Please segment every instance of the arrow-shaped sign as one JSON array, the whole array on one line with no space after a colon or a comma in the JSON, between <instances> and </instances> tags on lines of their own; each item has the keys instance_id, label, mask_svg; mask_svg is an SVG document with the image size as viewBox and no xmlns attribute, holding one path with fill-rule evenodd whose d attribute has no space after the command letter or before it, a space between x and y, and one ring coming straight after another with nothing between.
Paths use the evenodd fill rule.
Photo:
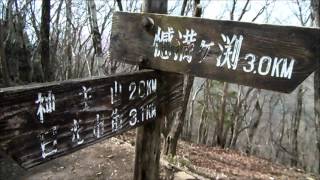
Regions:
<instances>
[{"instance_id":1,"label":"arrow-shaped sign","mask_svg":"<svg viewBox=\"0 0 320 180\"><path fill-rule=\"evenodd\" d=\"M167 87L166 82L162 79L160 73L152 70L146 70L142 71L105 77L84 79L59 82L47 83L0 89L0 150L2 150L24 168L28 168L50 160L60 156L65 155L87 146L141 125L145 123L157 120L161 117L164 112L164 107L172 110L180 105L182 94L182 85L178 84L172 87Z\"/></svg>"},{"instance_id":2,"label":"arrow-shaped sign","mask_svg":"<svg viewBox=\"0 0 320 180\"><path fill-rule=\"evenodd\" d=\"M181 17L143 13L134 13L116 12L113 17L113 21L111 39L111 58L133 64L143 65L147 67L164 71L175 72L203 77L266 89L284 92L291 92L305 79L319 67L320 57L320 29L285 26L279 26L229 21L212 20L200 18L188 17Z\"/></svg>"}]
</instances>

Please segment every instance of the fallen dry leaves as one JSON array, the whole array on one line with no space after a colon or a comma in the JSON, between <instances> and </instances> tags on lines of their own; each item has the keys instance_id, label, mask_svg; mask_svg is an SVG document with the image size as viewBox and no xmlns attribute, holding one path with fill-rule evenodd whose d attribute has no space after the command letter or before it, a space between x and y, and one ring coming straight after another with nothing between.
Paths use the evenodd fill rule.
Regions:
<instances>
[{"instance_id":1,"label":"fallen dry leaves","mask_svg":"<svg viewBox=\"0 0 320 180\"><path fill-rule=\"evenodd\" d=\"M212 174L219 174L225 176L220 179L266 179L270 180L275 179L320 179L320 177L312 174L308 174L299 169L292 168L288 168L282 165L276 164L264 159L252 156L248 156L242 153L233 150L227 149L223 149L215 147L208 147L204 145L198 145L182 141L178 144L178 152L177 154L181 157L188 159L191 163L188 167L193 171L199 171L199 173ZM214 177L210 176L213 178L218 178Z\"/></svg>"}]
</instances>

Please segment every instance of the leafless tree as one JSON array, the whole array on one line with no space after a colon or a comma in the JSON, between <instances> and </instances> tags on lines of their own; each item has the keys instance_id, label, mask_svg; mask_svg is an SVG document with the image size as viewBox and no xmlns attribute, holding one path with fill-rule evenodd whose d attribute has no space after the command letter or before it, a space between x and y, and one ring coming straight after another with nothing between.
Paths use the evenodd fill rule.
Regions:
<instances>
[{"instance_id":1,"label":"leafless tree","mask_svg":"<svg viewBox=\"0 0 320 180\"><path fill-rule=\"evenodd\" d=\"M100 57L102 56L102 50L101 39L101 35L99 30L97 16L97 12L96 5L94 0L89 0L91 1L87 1L89 18L90 26L91 33L94 50L94 54L92 57L92 59L90 67L90 72L89 70L90 75L92 75L96 74L94 71L93 73L95 65L96 57ZM98 61L102 61L100 60L102 59L98 58Z\"/></svg>"},{"instance_id":2,"label":"leafless tree","mask_svg":"<svg viewBox=\"0 0 320 180\"><path fill-rule=\"evenodd\" d=\"M171 127L169 134L164 138L166 138L164 144L164 153L167 154L169 153L174 156L176 153L177 142L182 131L183 125L186 118L187 107L191 90L193 84L194 78L192 75L185 75L184 78L183 93L183 97L182 108L181 112L177 112L177 113L174 119L169 121L174 125L169 126ZM201 11L200 0L195 0L194 3L194 15L200 17L202 12ZM182 9L181 13L185 12Z\"/></svg>"},{"instance_id":3,"label":"leafless tree","mask_svg":"<svg viewBox=\"0 0 320 180\"><path fill-rule=\"evenodd\" d=\"M318 153L318 173L320 173L320 70L317 70L314 75L314 102L315 120L316 140L317 147ZM314 26L316 27L320 27L320 4L319 0L311 0L311 17L313 21Z\"/></svg>"},{"instance_id":4,"label":"leafless tree","mask_svg":"<svg viewBox=\"0 0 320 180\"><path fill-rule=\"evenodd\" d=\"M50 25L51 17L50 19L51 1L49 0L42 0L42 12L41 19L40 38L40 45L41 49L40 52L41 58L41 62L44 76L44 81L51 81L54 79L53 66L52 68L53 63L51 62L50 55Z\"/></svg>"},{"instance_id":5,"label":"leafless tree","mask_svg":"<svg viewBox=\"0 0 320 180\"><path fill-rule=\"evenodd\" d=\"M252 153L252 150L254 138L261 120L263 114L263 110L262 110L265 103L265 98L266 97L262 98L262 102L259 102L259 97L260 93L258 93L256 103L255 101L255 105L250 115L248 129L248 140L246 149L246 153L249 155L253 154Z\"/></svg>"},{"instance_id":6,"label":"leafless tree","mask_svg":"<svg viewBox=\"0 0 320 180\"><path fill-rule=\"evenodd\" d=\"M250 99L250 96L254 90L254 88L249 88L245 91L243 86L239 86L238 89L238 94L235 103L232 104L231 126L230 138L229 139L228 147L233 148L235 148L239 137L241 133L245 130L250 127L250 123L245 123L247 115L250 110L252 102L253 102L253 98ZM253 94L252 97L256 97Z\"/></svg>"}]
</instances>

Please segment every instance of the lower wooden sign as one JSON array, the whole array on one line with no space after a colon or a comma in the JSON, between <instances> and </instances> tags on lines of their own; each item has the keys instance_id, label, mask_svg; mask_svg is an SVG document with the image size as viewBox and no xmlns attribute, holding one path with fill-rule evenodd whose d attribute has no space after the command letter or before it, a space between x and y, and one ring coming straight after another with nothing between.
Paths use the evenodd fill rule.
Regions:
<instances>
[{"instance_id":1,"label":"lower wooden sign","mask_svg":"<svg viewBox=\"0 0 320 180\"><path fill-rule=\"evenodd\" d=\"M6 154L14 159L18 164L27 169L34 166L52 159L72 152L107 138L141 125L148 122L158 120L161 115L160 106L167 99L159 97L173 97L171 101L177 100L182 97L176 92L177 88L169 90L166 95L158 95L164 87L160 79L159 73L151 70L145 70L143 71L101 78L74 80L68 81L0 89L0 147ZM178 88L182 88L180 84Z\"/></svg>"}]
</instances>

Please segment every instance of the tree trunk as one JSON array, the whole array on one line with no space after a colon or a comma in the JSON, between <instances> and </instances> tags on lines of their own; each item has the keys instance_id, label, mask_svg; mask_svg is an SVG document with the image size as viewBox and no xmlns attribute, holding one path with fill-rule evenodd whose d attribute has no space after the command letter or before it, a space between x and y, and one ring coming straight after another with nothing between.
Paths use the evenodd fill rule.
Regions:
<instances>
[{"instance_id":1,"label":"tree trunk","mask_svg":"<svg viewBox=\"0 0 320 180\"><path fill-rule=\"evenodd\" d=\"M191 124L190 113L191 112L193 107L192 102L191 96L193 92L193 84L190 91L190 96L188 102L187 101L187 105L186 109L190 111L186 111L185 118L183 125L183 126L180 138L184 140L189 141L191 137L190 128Z\"/></svg>"},{"instance_id":2,"label":"tree trunk","mask_svg":"<svg viewBox=\"0 0 320 180\"><path fill-rule=\"evenodd\" d=\"M29 43L30 43L27 35L25 32L25 26L26 22L25 18L27 11L24 9L19 10L17 0L14 1L14 2L17 15L16 16L16 20L14 23L15 29L14 27L14 32L18 45L19 46L15 47L18 51L13 53L17 56L15 58L18 62L18 78L20 82L25 83L30 83L32 80L32 64L30 59L31 57L31 53L29 48L27 47Z\"/></svg>"},{"instance_id":3,"label":"tree trunk","mask_svg":"<svg viewBox=\"0 0 320 180\"><path fill-rule=\"evenodd\" d=\"M180 14L182 16L184 16L186 7L187 5L187 1L189 0L183 0L182 8Z\"/></svg>"},{"instance_id":4,"label":"tree trunk","mask_svg":"<svg viewBox=\"0 0 320 180\"><path fill-rule=\"evenodd\" d=\"M200 144L206 144L207 136L207 114L206 110L207 112L207 107L205 106L204 105L201 112L201 116L198 130L198 134L197 143Z\"/></svg>"},{"instance_id":5,"label":"tree trunk","mask_svg":"<svg viewBox=\"0 0 320 180\"><path fill-rule=\"evenodd\" d=\"M210 111L209 108L210 98L211 80L205 80L203 94L203 103L200 117L200 121L198 129L198 136L197 143L206 144L207 140L208 132L208 116Z\"/></svg>"},{"instance_id":6,"label":"tree trunk","mask_svg":"<svg viewBox=\"0 0 320 180\"><path fill-rule=\"evenodd\" d=\"M59 27L61 10L64 2L64 0L60 0L58 7L54 14L55 14L56 18L55 17L55 22L53 22L51 26L52 31L51 34L50 51L50 55L51 63L55 64L58 60L57 58L60 54L60 52L58 52L59 44L59 42L61 42L60 36L61 30ZM63 66L60 68L62 72L57 73L58 76L54 78L61 80L63 79L64 80L68 78L67 76L67 72L64 72L66 71L61 69L65 69L66 66L64 66L65 62L62 62ZM63 54L64 55L67 53ZM65 57L64 59L66 59Z\"/></svg>"},{"instance_id":7,"label":"tree trunk","mask_svg":"<svg viewBox=\"0 0 320 180\"><path fill-rule=\"evenodd\" d=\"M183 97L182 111L177 113L177 118L173 120L173 125L168 136L164 138L166 138L164 146L164 149L169 149L169 153L173 156L177 155L176 154L176 149L179 137L182 131L183 126L186 116L187 107L189 100L190 92L193 85L194 79L194 77L190 75L184 75ZM201 15L201 7L198 7L198 4L200 4L200 0L195 0L195 5L194 14L198 17L202 16ZM164 153L167 155L168 151ZM183 12L184 11L180 12L183 13Z\"/></svg>"},{"instance_id":8,"label":"tree trunk","mask_svg":"<svg viewBox=\"0 0 320 180\"><path fill-rule=\"evenodd\" d=\"M3 21L0 21L0 51L1 67L1 71L4 85L6 86L10 86L10 81L8 69L6 57L5 51L5 47L6 31L5 31L7 27L4 25L7 24Z\"/></svg>"},{"instance_id":9,"label":"tree trunk","mask_svg":"<svg viewBox=\"0 0 320 180\"><path fill-rule=\"evenodd\" d=\"M50 81L54 80L53 69L52 64L50 58L50 43L49 39L50 35L50 10L51 6L50 4L50 0L42 0L42 14L41 19L40 38L40 45L41 49L40 51L41 59L41 63L44 76L44 81Z\"/></svg>"},{"instance_id":10,"label":"tree trunk","mask_svg":"<svg viewBox=\"0 0 320 180\"><path fill-rule=\"evenodd\" d=\"M298 140L298 135L300 123L302 111L302 107L303 91L303 87L304 86L300 85L297 95L297 104L294 117L293 119L292 130L292 143L291 141L292 147L292 152L293 156L291 159L291 165L293 166L297 166L299 161L299 157Z\"/></svg>"},{"instance_id":11,"label":"tree trunk","mask_svg":"<svg viewBox=\"0 0 320 180\"><path fill-rule=\"evenodd\" d=\"M231 132L229 146L231 148L235 148L236 143L238 136L239 125L239 121L240 111L242 107L241 99L242 93L242 86L240 86L239 90L238 88L238 93L236 102L234 106L234 110L232 115L231 118Z\"/></svg>"},{"instance_id":12,"label":"tree trunk","mask_svg":"<svg viewBox=\"0 0 320 180\"><path fill-rule=\"evenodd\" d=\"M261 107L259 102L257 99L254 110L252 113L252 116L249 129L248 137L248 141L246 149L246 153L247 155L251 155L252 153L252 148L253 140L262 116L263 110L262 112L262 107Z\"/></svg>"},{"instance_id":13,"label":"tree trunk","mask_svg":"<svg viewBox=\"0 0 320 180\"><path fill-rule=\"evenodd\" d=\"M98 58L98 65L103 62L99 62L102 61L102 57L101 59L102 54L101 35L98 27L97 16L96 5L94 0L89 0L87 1L88 5L88 7L90 26L92 39L93 43L94 51L94 55L91 62L91 68L90 66L91 75L95 75L96 73L94 72L95 64L95 56L99 57Z\"/></svg>"},{"instance_id":14,"label":"tree trunk","mask_svg":"<svg viewBox=\"0 0 320 180\"><path fill-rule=\"evenodd\" d=\"M141 127L137 128L136 142L135 153L136 151L135 157L134 180L155 180L159 179L159 170L160 148L160 135L161 119L156 120L158 121L151 122ZM144 12L150 12L166 14L167 10L167 0L144 0L143 9Z\"/></svg>"},{"instance_id":15,"label":"tree trunk","mask_svg":"<svg viewBox=\"0 0 320 180\"><path fill-rule=\"evenodd\" d=\"M318 152L318 173L320 173L320 70L317 70L314 75L314 103L315 119L316 139L317 148ZM315 28L316 27L320 27L320 4L319 0L311 0L312 15Z\"/></svg>"},{"instance_id":16,"label":"tree trunk","mask_svg":"<svg viewBox=\"0 0 320 180\"><path fill-rule=\"evenodd\" d=\"M68 79L73 77L73 68L72 51L72 35L71 31L72 21L72 11L71 6L72 0L65 0L66 8L66 16L67 20L66 23L66 39L67 43L66 52L68 66L67 67L67 76L66 78Z\"/></svg>"},{"instance_id":17,"label":"tree trunk","mask_svg":"<svg viewBox=\"0 0 320 180\"><path fill-rule=\"evenodd\" d=\"M285 119L287 112L285 109L285 106L281 100L282 108L282 113L281 124L281 128L278 140L278 143L281 147L282 145L285 132L285 120L287 119ZM277 161L280 157L280 148L277 148L276 150L276 154L275 156Z\"/></svg>"},{"instance_id":18,"label":"tree trunk","mask_svg":"<svg viewBox=\"0 0 320 180\"><path fill-rule=\"evenodd\" d=\"M6 48L9 42L10 36L9 38L10 29L13 29L11 21L13 20L12 16L13 0L9 0L7 3L7 7L4 20L2 21L0 20L1 25L0 32L0 55L1 61L2 75L5 86L9 86L11 85L11 81L10 74L8 58L6 52Z\"/></svg>"},{"instance_id":19,"label":"tree trunk","mask_svg":"<svg viewBox=\"0 0 320 180\"><path fill-rule=\"evenodd\" d=\"M224 125L225 118L226 104L228 102L226 102L228 90L229 85L228 83L224 83L222 99L221 100L221 106L220 113L217 125L216 126L216 141L218 146L224 147L225 143L225 140L223 139Z\"/></svg>"},{"instance_id":20,"label":"tree trunk","mask_svg":"<svg viewBox=\"0 0 320 180\"><path fill-rule=\"evenodd\" d=\"M165 155L172 154L170 155L175 156L176 154L176 150L177 144L180 134L181 134L185 118L187 107L189 101L189 97L190 93L193 83L194 78L193 76L185 75L184 79L183 94L183 102L181 112L177 112L176 116L177 117L173 119L173 124L167 137L164 143L164 149L169 149L169 151L165 152L164 151Z\"/></svg>"},{"instance_id":21,"label":"tree trunk","mask_svg":"<svg viewBox=\"0 0 320 180\"><path fill-rule=\"evenodd\" d=\"M123 8L121 0L116 0L117 2L117 6L118 4L119 11L123 11Z\"/></svg>"},{"instance_id":22,"label":"tree trunk","mask_svg":"<svg viewBox=\"0 0 320 180\"><path fill-rule=\"evenodd\" d=\"M186 127L187 127L185 131L186 131L186 138L189 140L193 139L192 138L193 123L194 107L195 101L197 97L197 96L202 89L204 84L204 83L195 91L190 103L189 113L188 117L188 121Z\"/></svg>"}]
</instances>

